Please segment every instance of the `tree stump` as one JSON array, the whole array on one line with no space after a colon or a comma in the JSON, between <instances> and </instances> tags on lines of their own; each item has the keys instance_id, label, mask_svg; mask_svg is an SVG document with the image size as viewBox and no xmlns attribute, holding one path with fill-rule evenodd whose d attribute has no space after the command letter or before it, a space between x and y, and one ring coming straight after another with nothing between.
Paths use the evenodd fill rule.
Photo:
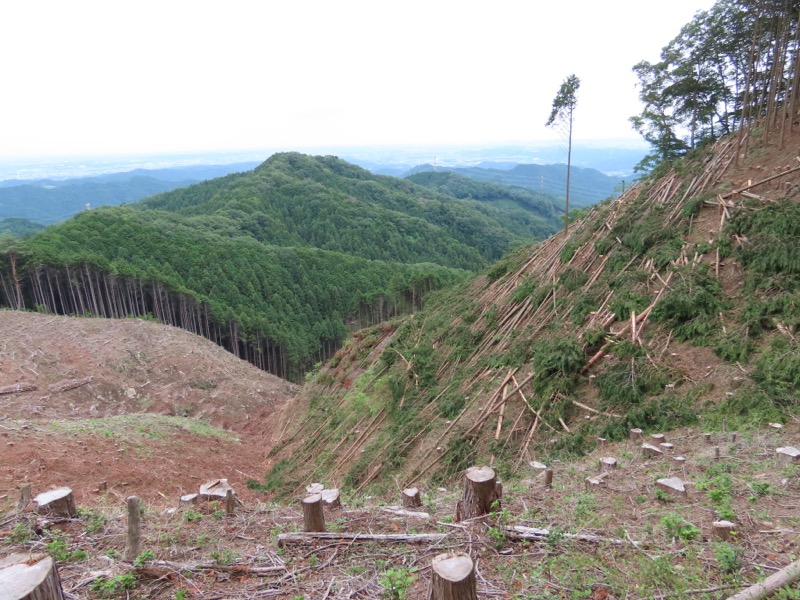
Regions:
<instances>
[{"instance_id":1,"label":"tree stump","mask_svg":"<svg viewBox=\"0 0 800 600\"><path fill-rule=\"evenodd\" d=\"M324 518L321 493L316 494L312 494L303 499L302 504L303 508L304 526L304 531L309 532L325 532L325 522Z\"/></svg>"},{"instance_id":2,"label":"tree stump","mask_svg":"<svg viewBox=\"0 0 800 600\"><path fill-rule=\"evenodd\" d=\"M613 457L608 456L606 457L602 457L599 462L600 473L615 471L617 467L617 460Z\"/></svg>"},{"instance_id":3,"label":"tree stump","mask_svg":"<svg viewBox=\"0 0 800 600\"><path fill-rule=\"evenodd\" d=\"M0 560L0 597L4 600L64 600L63 590L55 563L50 556L42 554L13 554Z\"/></svg>"},{"instance_id":4,"label":"tree stump","mask_svg":"<svg viewBox=\"0 0 800 600\"><path fill-rule=\"evenodd\" d=\"M432 561L432 575L429 596L429 600L477 600L477 589L474 563L468 554L462 553L447 553L436 556Z\"/></svg>"},{"instance_id":5,"label":"tree stump","mask_svg":"<svg viewBox=\"0 0 800 600\"><path fill-rule=\"evenodd\" d=\"M723 541L729 541L736 533L736 527L734 523L726 520L722 520L713 522L713 534L716 539Z\"/></svg>"},{"instance_id":6,"label":"tree stump","mask_svg":"<svg viewBox=\"0 0 800 600\"><path fill-rule=\"evenodd\" d=\"M419 490L415 487L403 489L402 495L403 497L403 506L407 508L416 508L422 506L422 504Z\"/></svg>"},{"instance_id":7,"label":"tree stump","mask_svg":"<svg viewBox=\"0 0 800 600\"><path fill-rule=\"evenodd\" d=\"M322 499L323 505L329 508L335 509L336 508L341 508L340 494L339 489L335 488L329 489L324 489L319 493Z\"/></svg>"},{"instance_id":8,"label":"tree stump","mask_svg":"<svg viewBox=\"0 0 800 600\"><path fill-rule=\"evenodd\" d=\"M704 433L704 439L705 443L710 444L713 442L712 435L711 433Z\"/></svg>"},{"instance_id":9,"label":"tree stump","mask_svg":"<svg viewBox=\"0 0 800 600\"><path fill-rule=\"evenodd\" d=\"M654 433L656 434L651 434L650 438L655 443L659 443L659 444L666 441L666 437L665 434L661 433Z\"/></svg>"},{"instance_id":10,"label":"tree stump","mask_svg":"<svg viewBox=\"0 0 800 600\"><path fill-rule=\"evenodd\" d=\"M20 496L17 507L20 511L25 509L31 501L32 496L31 485L30 483L25 483L20 488Z\"/></svg>"},{"instance_id":11,"label":"tree stump","mask_svg":"<svg viewBox=\"0 0 800 600\"><path fill-rule=\"evenodd\" d=\"M496 508L495 502L499 500L499 491L497 484L495 471L491 467L485 466L474 466L467 469L464 481L464 495L457 508L456 521L466 520L481 516Z\"/></svg>"},{"instance_id":12,"label":"tree stump","mask_svg":"<svg viewBox=\"0 0 800 600\"><path fill-rule=\"evenodd\" d=\"M656 483L656 487L673 496L687 496L687 493L684 482L679 478L674 477L670 478L666 478L658 479Z\"/></svg>"},{"instance_id":13,"label":"tree stump","mask_svg":"<svg viewBox=\"0 0 800 600\"><path fill-rule=\"evenodd\" d=\"M127 538L125 553L125 560L133 561L140 554L140 529L141 511L139 499L135 496L130 496L126 499L127 505L127 517L128 521Z\"/></svg>"},{"instance_id":14,"label":"tree stump","mask_svg":"<svg viewBox=\"0 0 800 600\"><path fill-rule=\"evenodd\" d=\"M648 456L663 456L663 450L660 448L648 443L645 443L641 446L643 455Z\"/></svg>"},{"instance_id":15,"label":"tree stump","mask_svg":"<svg viewBox=\"0 0 800 600\"><path fill-rule=\"evenodd\" d=\"M317 493L321 493L325 488L324 484L320 483L313 483L306 487L306 494L312 495Z\"/></svg>"},{"instance_id":16,"label":"tree stump","mask_svg":"<svg viewBox=\"0 0 800 600\"><path fill-rule=\"evenodd\" d=\"M50 516L72 518L77 517L77 511L73 493L71 489L67 487L63 487L39 494L33 499L37 506L37 512Z\"/></svg>"},{"instance_id":17,"label":"tree stump","mask_svg":"<svg viewBox=\"0 0 800 600\"><path fill-rule=\"evenodd\" d=\"M780 459L786 462L791 462L800 461L800 450L793 447L788 446L786 447L781 447L776 449L776 453Z\"/></svg>"},{"instance_id":18,"label":"tree stump","mask_svg":"<svg viewBox=\"0 0 800 600\"><path fill-rule=\"evenodd\" d=\"M642 429L638 428L631 428L629 434L629 439L632 441L637 441L642 439L642 435L643 433Z\"/></svg>"}]
</instances>

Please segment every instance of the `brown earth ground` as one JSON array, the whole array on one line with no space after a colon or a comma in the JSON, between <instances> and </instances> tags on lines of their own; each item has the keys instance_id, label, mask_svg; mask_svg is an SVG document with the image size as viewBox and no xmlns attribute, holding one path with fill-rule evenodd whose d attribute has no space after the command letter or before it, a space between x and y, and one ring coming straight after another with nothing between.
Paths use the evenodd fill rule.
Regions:
<instances>
[{"instance_id":1,"label":"brown earth ground","mask_svg":"<svg viewBox=\"0 0 800 600\"><path fill-rule=\"evenodd\" d=\"M134 494L146 499L169 498L198 489L199 483L226 476L239 493L247 495L245 480L263 477L265 457L275 435L276 415L298 390L295 385L261 371L205 339L176 328L138 319L122 320L78 318L0 310L0 498L13 494L21 482L32 482L34 494L62 484L73 488L80 503L90 503L101 482L106 482L111 494L121 497ZM35 386L33 390L13 393L16 383L23 389ZM81 383L78 387L61 391L56 390Z\"/></svg>"}]
</instances>

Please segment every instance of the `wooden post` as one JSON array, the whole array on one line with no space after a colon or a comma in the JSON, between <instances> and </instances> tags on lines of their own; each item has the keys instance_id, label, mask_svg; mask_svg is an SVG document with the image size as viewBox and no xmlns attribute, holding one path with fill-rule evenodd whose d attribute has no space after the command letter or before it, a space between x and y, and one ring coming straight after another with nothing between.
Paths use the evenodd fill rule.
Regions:
<instances>
[{"instance_id":1,"label":"wooden post","mask_svg":"<svg viewBox=\"0 0 800 600\"><path fill-rule=\"evenodd\" d=\"M139 499L135 496L130 496L126 499L127 503L128 522L127 539L125 554L125 560L133 561L140 553L140 526L141 512Z\"/></svg>"},{"instance_id":2,"label":"wooden post","mask_svg":"<svg viewBox=\"0 0 800 600\"><path fill-rule=\"evenodd\" d=\"M24 510L31 501L32 494L31 487L31 483L24 483L20 488L20 496L18 504L18 510Z\"/></svg>"},{"instance_id":3,"label":"wooden post","mask_svg":"<svg viewBox=\"0 0 800 600\"><path fill-rule=\"evenodd\" d=\"M474 562L467 553L447 553L436 556L432 561L432 575L429 596L429 600L478 600Z\"/></svg>"},{"instance_id":4,"label":"wooden post","mask_svg":"<svg viewBox=\"0 0 800 600\"><path fill-rule=\"evenodd\" d=\"M234 515L235 509L235 502L233 493L233 489L227 489L226 493L225 502L225 506L226 516L231 517Z\"/></svg>"},{"instance_id":5,"label":"wooden post","mask_svg":"<svg viewBox=\"0 0 800 600\"><path fill-rule=\"evenodd\" d=\"M303 499L302 504L303 508L304 526L304 531L309 532L325 532L325 522L324 518L321 493L309 495Z\"/></svg>"},{"instance_id":6,"label":"wooden post","mask_svg":"<svg viewBox=\"0 0 800 600\"><path fill-rule=\"evenodd\" d=\"M488 513L495 508L493 504L499 500L495 471L491 467L485 466L474 466L467 469L464 480L464 495L457 508L456 521L471 519Z\"/></svg>"},{"instance_id":7,"label":"wooden post","mask_svg":"<svg viewBox=\"0 0 800 600\"><path fill-rule=\"evenodd\" d=\"M64 600L63 592L56 565L50 556L43 554L20 554L16 553L0 560L0 593L4 600Z\"/></svg>"},{"instance_id":8,"label":"wooden post","mask_svg":"<svg viewBox=\"0 0 800 600\"><path fill-rule=\"evenodd\" d=\"M67 487L62 487L37 495L33 500L37 505L37 510L40 514L44 514L59 517L73 518L77 516L77 511L73 493L71 489Z\"/></svg>"},{"instance_id":9,"label":"wooden post","mask_svg":"<svg viewBox=\"0 0 800 600\"><path fill-rule=\"evenodd\" d=\"M403 489L402 495L403 497L403 506L407 508L416 508L422 506L419 489L413 486L412 488Z\"/></svg>"}]
</instances>

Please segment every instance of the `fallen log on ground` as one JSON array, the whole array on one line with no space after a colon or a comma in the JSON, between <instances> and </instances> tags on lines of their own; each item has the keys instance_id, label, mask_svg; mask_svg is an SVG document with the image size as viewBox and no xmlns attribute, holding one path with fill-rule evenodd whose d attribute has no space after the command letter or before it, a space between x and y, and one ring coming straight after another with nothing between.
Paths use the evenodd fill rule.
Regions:
<instances>
[{"instance_id":1,"label":"fallen log on ground","mask_svg":"<svg viewBox=\"0 0 800 600\"><path fill-rule=\"evenodd\" d=\"M373 542L396 543L433 543L442 541L448 534L377 534L355 533L321 532L292 532L278 535L278 547L284 547L291 544L304 544L315 541L342 542Z\"/></svg>"}]
</instances>

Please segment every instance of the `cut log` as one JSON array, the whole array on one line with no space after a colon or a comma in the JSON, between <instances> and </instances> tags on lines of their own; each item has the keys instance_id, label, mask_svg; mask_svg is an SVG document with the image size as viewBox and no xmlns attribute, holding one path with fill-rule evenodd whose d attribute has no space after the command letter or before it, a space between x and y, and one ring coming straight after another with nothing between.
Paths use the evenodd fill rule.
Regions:
<instances>
[{"instance_id":1,"label":"cut log","mask_svg":"<svg viewBox=\"0 0 800 600\"><path fill-rule=\"evenodd\" d=\"M713 534L716 539L723 541L728 541L737 533L735 524L726 520L722 520L720 521L715 521L712 526L713 530Z\"/></svg>"},{"instance_id":2,"label":"cut log","mask_svg":"<svg viewBox=\"0 0 800 600\"><path fill-rule=\"evenodd\" d=\"M517 539L543 541L550 539L552 534L551 530L539 528L534 528L522 526L506 526L503 531L510 537ZM637 541L617 539L585 534L571 534L559 532L557 535L565 539L576 540L600 543L600 542L615 545L632 545L637 547L641 544Z\"/></svg>"},{"instance_id":3,"label":"cut log","mask_svg":"<svg viewBox=\"0 0 800 600\"><path fill-rule=\"evenodd\" d=\"M800 560L797 560L762 581L728 598L728 600L759 600L767 597L773 594L779 589L785 586L792 584L800 579Z\"/></svg>"},{"instance_id":4,"label":"cut log","mask_svg":"<svg viewBox=\"0 0 800 600\"><path fill-rule=\"evenodd\" d=\"M21 554L17 553L0 560L0 597L4 600L63 600L64 596L56 565L50 556L43 554Z\"/></svg>"},{"instance_id":5,"label":"cut log","mask_svg":"<svg viewBox=\"0 0 800 600\"><path fill-rule=\"evenodd\" d=\"M788 462L793 462L800 461L800 452L797 448L791 447L782 447L776 449L776 453L781 460Z\"/></svg>"},{"instance_id":6,"label":"cut log","mask_svg":"<svg viewBox=\"0 0 800 600\"><path fill-rule=\"evenodd\" d=\"M139 499L135 496L131 496L126 499L127 505L127 523L128 527L127 532L127 540L125 552L125 560L133 561L140 553L140 527L141 511Z\"/></svg>"},{"instance_id":7,"label":"cut log","mask_svg":"<svg viewBox=\"0 0 800 600\"><path fill-rule=\"evenodd\" d=\"M6 395L26 392L31 391L35 391L38 389L36 385L31 383L17 383L11 385L0 387L0 395Z\"/></svg>"},{"instance_id":8,"label":"cut log","mask_svg":"<svg viewBox=\"0 0 800 600\"><path fill-rule=\"evenodd\" d=\"M673 496L687 496L687 493L684 482L679 478L673 477L671 478L666 478L658 479L655 486Z\"/></svg>"},{"instance_id":9,"label":"cut log","mask_svg":"<svg viewBox=\"0 0 800 600\"><path fill-rule=\"evenodd\" d=\"M467 469L464 480L464 495L457 508L456 521L467 520L484 515L497 508L495 503L499 500L495 470L487 466L474 466Z\"/></svg>"},{"instance_id":10,"label":"cut log","mask_svg":"<svg viewBox=\"0 0 800 600\"><path fill-rule=\"evenodd\" d=\"M617 460L613 457L602 457L599 462L600 473L610 472L616 470L617 466Z\"/></svg>"},{"instance_id":11,"label":"cut log","mask_svg":"<svg viewBox=\"0 0 800 600\"><path fill-rule=\"evenodd\" d=\"M643 455L648 456L655 456L659 457L664 455L662 449L651 444L646 443L641 446Z\"/></svg>"},{"instance_id":12,"label":"cut log","mask_svg":"<svg viewBox=\"0 0 800 600\"><path fill-rule=\"evenodd\" d=\"M383 507L378 507L381 511L396 515L401 516L412 518L426 519L430 519L431 517L430 513L426 512L416 511L409 511L397 506L387 506Z\"/></svg>"},{"instance_id":13,"label":"cut log","mask_svg":"<svg viewBox=\"0 0 800 600\"><path fill-rule=\"evenodd\" d=\"M335 488L329 489L324 489L320 494L323 504L323 506L334 509L337 508L341 508L340 493L339 489Z\"/></svg>"},{"instance_id":14,"label":"cut log","mask_svg":"<svg viewBox=\"0 0 800 600\"><path fill-rule=\"evenodd\" d=\"M591 491L601 487L604 485L604 478L595 476L590 476L585 479L585 486L587 491Z\"/></svg>"},{"instance_id":15,"label":"cut log","mask_svg":"<svg viewBox=\"0 0 800 600\"><path fill-rule=\"evenodd\" d=\"M545 464L538 461L530 461L529 464L534 470L540 472L540 473L546 470L548 468Z\"/></svg>"},{"instance_id":16,"label":"cut log","mask_svg":"<svg viewBox=\"0 0 800 600\"><path fill-rule=\"evenodd\" d=\"M37 512L51 516L73 518L77 516L77 511L73 493L71 489L67 487L61 487L38 495L33 499L37 506Z\"/></svg>"},{"instance_id":17,"label":"cut log","mask_svg":"<svg viewBox=\"0 0 800 600\"><path fill-rule=\"evenodd\" d=\"M387 543L438 543L445 539L448 534L378 534L323 532L294 532L278 534L278 547L294 544L306 544L314 541L360 543L372 542Z\"/></svg>"},{"instance_id":18,"label":"cut log","mask_svg":"<svg viewBox=\"0 0 800 600\"><path fill-rule=\"evenodd\" d=\"M188 494L181 496L180 501L181 504L195 504L199 498L199 494L194 493Z\"/></svg>"},{"instance_id":19,"label":"cut log","mask_svg":"<svg viewBox=\"0 0 800 600\"><path fill-rule=\"evenodd\" d=\"M403 497L403 506L407 508L416 508L422 506L419 489L413 486L412 488L403 489L402 495Z\"/></svg>"},{"instance_id":20,"label":"cut log","mask_svg":"<svg viewBox=\"0 0 800 600\"><path fill-rule=\"evenodd\" d=\"M322 504L322 497L320 493L310 495L303 499L302 503L304 520L304 530L307 532L325 532L325 523Z\"/></svg>"},{"instance_id":21,"label":"cut log","mask_svg":"<svg viewBox=\"0 0 800 600\"><path fill-rule=\"evenodd\" d=\"M32 492L30 483L25 483L20 488L20 497L18 503L17 509L21 511L25 509L31 501Z\"/></svg>"},{"instance_id":22,"label":"cut log","mask_svg":"<svg viewBox=\"0 0 800 600\"><path fill-rule=\"evenodd\" d=\"M437 555L432 561L432 575L428 600L478 600L475 570L475 566L469 555L465 553L448 553Z\"/></svg>"}]
</instances>

